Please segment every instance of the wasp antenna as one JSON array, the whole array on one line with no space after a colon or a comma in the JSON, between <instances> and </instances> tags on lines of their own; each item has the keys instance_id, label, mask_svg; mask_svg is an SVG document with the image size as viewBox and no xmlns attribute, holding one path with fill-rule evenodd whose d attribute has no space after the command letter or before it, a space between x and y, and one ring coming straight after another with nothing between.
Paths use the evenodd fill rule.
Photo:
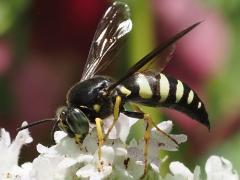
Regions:
<instances>
[{"instance_id":1,"label":"wasp antenna","mask_svg":"<svg viewBox=\"0 0 240 180\"><path fill-rule=\"evenodd\" d=\"M56 121L56 118L52 118L48 119L45 119L34 122L29 124L25 126L23 126L19 128L17 128L17 131L20 131L24 129L30 128L30 127L38 125L43 123L48 122Z\"/></svg>"},{"instance_id":2,"label":"wasp antenna","mask_svg":"<svg viewBox=\"0 0 240 180\"><path fill-rule=\"evenodd\" d=\"M52 128L51 133L51 139L54 143L54 133L57 128L58 121L55 121Z\"/></svg>"}]
</instances>

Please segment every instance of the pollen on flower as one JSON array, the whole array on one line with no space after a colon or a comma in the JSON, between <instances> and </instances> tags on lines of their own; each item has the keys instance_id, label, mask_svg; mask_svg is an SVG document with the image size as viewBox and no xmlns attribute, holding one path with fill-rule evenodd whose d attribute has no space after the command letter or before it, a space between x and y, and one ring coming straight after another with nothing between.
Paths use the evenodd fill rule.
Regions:
<instances>
[{"instance_id":1,"label":"pollen on flower","mask_svg":"<svg viewBox=\"0 0 240 180\"><path fill-rule=\"evenodd\" d=\"M124 160L124 165L126 170L128 168L128 164L130 159L128 156L128 158Z\"/></svg>"},{"instance_id":2,"label":"pollen on flower","mask_svg":"<svg viewBox=\"0 0 240 180\"><path fill-rule=\"evenodd\" d=\"M165 144L160 142L158 143L158 147L165 146Z\"/></svg>"},{"instance_id":3,"label":"pollen on flower","mask_svg":"<svg viewBox=\"0 0 240 180\"><path fill-rule=\"evenodd\" d=\"M97 169L100 174L101 171L101 167L98 167Z\"/></svg>"}]
</instances>

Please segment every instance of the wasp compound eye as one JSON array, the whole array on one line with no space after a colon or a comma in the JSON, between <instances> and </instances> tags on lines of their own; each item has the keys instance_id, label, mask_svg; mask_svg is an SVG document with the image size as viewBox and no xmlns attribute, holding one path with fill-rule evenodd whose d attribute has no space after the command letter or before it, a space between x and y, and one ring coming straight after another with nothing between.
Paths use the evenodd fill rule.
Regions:
<instances>
[{"instance_id":1,"label":"wasp compound eye","mask_svg":"<svg viewBox=\"0 0 240 180\"><path fill-rule=\"evenodd\" d=\"M71 108L70 110L69 108L68 114L66 119L66 123L69 128L75 136L77 138L76 141L76 142L80 142L85 138L89 131L89 121L86 115L80 110L76 108Z\"/></svg>"}]
</instances>

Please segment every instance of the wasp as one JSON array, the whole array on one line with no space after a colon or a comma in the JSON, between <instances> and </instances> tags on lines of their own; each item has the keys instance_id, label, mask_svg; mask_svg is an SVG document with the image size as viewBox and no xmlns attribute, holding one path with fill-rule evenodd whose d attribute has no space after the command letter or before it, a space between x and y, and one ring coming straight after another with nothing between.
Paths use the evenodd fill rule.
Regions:
<instances>
[{"instance_id":1,"label":"wasp","mask_svg":"<svg viewBox=\"0 0 240 180\"><path fill-rule=\"evenodd\" d=\"M132 118L144 119L147 124L144 139L145 137L146 147L144 148L145 164L145 173L147 168L147 146L150 137L149 132L149 127L156 127L160 133L164 133L155 124L152 120L149 114L144 112L138 107L133 111L128 111L124 105L133 103L153 107L164 107L173 109L182 112L206 126L210 128L208 114L205 108L204 104L194 90L181 81L162 73L161 72L167 64L174 50L175 42L195 28L200 22L195 23L162 43L155 49L141 59L126 72L119 80L115 81L110 77L97 74L108 66L114 60L114 56L129 32L132 30L132 22L130 18L130 14L128 5L122 2L115 2L107 9L98 26L93 39L88 57L80 81L73 85L68 91L66 101L66 105L58 109L55 118L38 121L23 127L19 128L19 130L27 128L44 122L51 121L55 121L52 133L58 127L62 130L67 133L70 138L75 138L76 143L81 143L89 132L90 127L90 123L95 123L97 127L99 147L101 147L117 121L120 113L122 113ZM112 124L105 135L102 130L102 123L104 123L104 119L112 114L114 119ZM158 71L149 70L147 67L155 61L159 59ZM167 136L174 141L169 135L165 134Z\"/></svg>"}]
</instances>

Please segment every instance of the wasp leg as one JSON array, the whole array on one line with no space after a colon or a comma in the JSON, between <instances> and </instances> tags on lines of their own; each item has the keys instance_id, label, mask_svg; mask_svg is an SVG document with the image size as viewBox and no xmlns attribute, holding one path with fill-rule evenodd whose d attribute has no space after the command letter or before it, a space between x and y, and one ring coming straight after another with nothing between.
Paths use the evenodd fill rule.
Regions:
<instances>
[{"instance_id":1,"label":"wasp leg","mask_svg":"<svg viewBox=\"0 0 240 180\"><path fill-rule=\"evenodd\" d=\"M97 132L98 140L98 154L99 160L101 160L102 154L101 148L103 144L104 140L104 137L102 129L102 123L103 123L102 119L98 118L95 119Z\"/></svg>"},{"instance_id":2,"label":"wasp leg","mask_svg":"<svg viewBox=\"0 0 240 180\"><path fill-rule=\"evenodd\" d=\"M141 111L143 110L139 110L142 112L138 112L124 111L120 111L124 114L129 117L141 119L144 119L144 117L149 116L150 116L150 115L143 112ZM179 145L177 141L174 139L168 134L159 128L154 122L151 118L149 118L151 122L151 123L153 126L154 127L158 130L157 131L167 137L172 141L178 146Z\"/></svg>"},{"instance_id":3,"label":"wasp leg","mask_svg":"<svg viewBox=\"0 0 240 180\"><path fill-rule=\"evenodd\" d=\"M149 116L149 120L150 120L152 125L156 128L157 131L167 137L176 144L177 148L179 144L178 143L178 142L167 133L162 130L158 127L154 121L153 122L149 114L143 112L141 108L139 106L135 105L133 105L133 106L136 111L144 114L144 117Z\"/></svg>"},{"instance_id":4,"label":"wasp leg","mask_svg":"<svg viewBox=\"0 0 240 180\"><path fill-rule=\"evenodd\" d=\"M145 177L146 173L147 175L148 159L148 153L149 141L151 137L152 121L149 119L151 119L150 116L145 116L145 113L144 115L144 120L146 123L146 128L144 134L144 139L145 143L144 148L144 173L142 177L142 178Z\"/></svg>"},{"instance_id":5,"label":"wasp leg","mask_svg":"<svg viewBox=\"0 0 240 180\"><path fill-rule=\"evenodd\" d=\"M151 131L152 127L155 127L159 133L160 133L167 137L172 141L178 146L178 142L170 136L170 135L163 131L159 128L157 126L153 121L150 115L146 113L145 113L137 106L133 108L138 112L124 111L122 111L122 113L130 117L142 119L146 122L146 128L144 134L144 139L145 143L144 150L144 173L142 177L143 178L144 178L147 172L148 162L147 160L148 156L148 151L149 141L151 137Z\"/></svg>"},{"instance_id":6,"label":"wasp leg","mask_svg":"<svg viewBox=\"0 0 240 180\"><path fill-rule=\"evenodd\" d=\"M142 177L140 178L144 178L147 173L148 161L148 153L149 141L151 137L151 130L153 126L151 118L148 114L144 114L143 112L136 112L125 111L121 112L128 116L131 117L135 118L144 119L144 120L146 124L146 126L144 134L144 142L145 140L144 149L144 153L143 151L144 157L144 173Z\"/></svg>"},{"instance_id":7,"label":"wasp leg","mask_svg":"<svg viewBox=\"0 0 240 180\"><path fill-rule=\"evenodd\" d=\"M114 118L112 123L106 134L104 139L106 140L108 138L109 134L116 123L119 117L121 102L122 102L122 98L119 96L117 96L115 101L113 114Z\"/></svg>"}]
</instances>

